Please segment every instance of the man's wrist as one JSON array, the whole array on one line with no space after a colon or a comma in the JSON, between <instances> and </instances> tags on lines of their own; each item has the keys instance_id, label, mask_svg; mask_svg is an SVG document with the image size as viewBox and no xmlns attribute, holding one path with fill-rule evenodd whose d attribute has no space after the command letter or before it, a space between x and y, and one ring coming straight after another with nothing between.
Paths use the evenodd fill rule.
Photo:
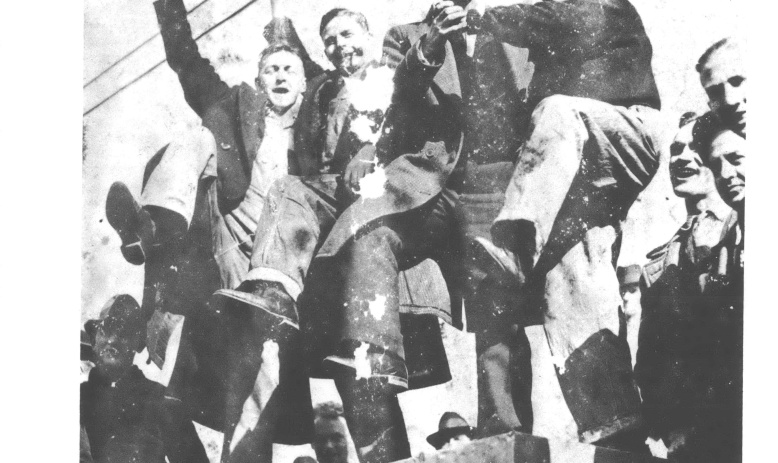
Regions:
<instances>
[{"instance_id":1,"label":"man's wrist","mask_svg":"<svg viewBox=\"0 0 778 463\"><path fill-rule=\"evenodd\" d=\"M431 38L429 34L424 34L420 40L418 56L419 61L425 66L436 67L441 65L445 58L445 39L441 40L440 38Z\"/></svg>"}]
</instances>

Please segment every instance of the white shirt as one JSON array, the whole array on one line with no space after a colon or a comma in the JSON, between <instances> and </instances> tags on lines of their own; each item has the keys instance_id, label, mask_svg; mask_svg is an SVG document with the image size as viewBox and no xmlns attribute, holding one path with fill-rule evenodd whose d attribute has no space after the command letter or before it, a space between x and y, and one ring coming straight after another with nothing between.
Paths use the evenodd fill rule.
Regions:
<instances>
[{"instance_id":1,"label":"white shirt","mask_svg":"<svg viewBox=\"0 0 778 463\"><path fill-rule=\"evenodd\" d=\"M241 204L226 219L233 230L243 229L249 234L254 234L263 208L265 198L270 187L275 181L288 174L288 151L294 149L294 132L293 127L299 111L302 100L301 95L293 106L282 115L277 114L268 107L265 116L265 130L252 167L251 181ZM252 244L249 239L248 245L250 250ZM245 241L249 236L245 236L241 241Z\"/></svg>"}]
</instances>

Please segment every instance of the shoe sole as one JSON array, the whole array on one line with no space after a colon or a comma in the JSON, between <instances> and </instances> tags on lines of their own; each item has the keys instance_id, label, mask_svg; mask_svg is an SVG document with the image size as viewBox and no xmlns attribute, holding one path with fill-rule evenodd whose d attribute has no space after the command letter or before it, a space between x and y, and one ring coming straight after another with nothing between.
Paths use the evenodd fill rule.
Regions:
<instances>
[{"instance_id":1,"label":"shoe sole","mask_svg":"<svg viewBox=\"0 0 778 463\"><path fill-rule=\"evenodd\" d=\"M140 226L138 218L140 207L129 190L126 185L120 182L115 182L110 188L106 200L106 217L110 225L118 233L122 243L121 250L123 255L128 262L137 265L143 264L145 259L140 242L139 230Z\"/></svg>"},{"instance_id":2,"label":"shoe sole","mask_svg":"<svg viewBox=\"0 0 778 463\"><path fill-rule=\"evenodd\" d=\"M233 301L237 301L244 305L254 308L260 309L277 319L279 323L288 324L299 331L299 324L298 322L276 312L263 301L263 299L242 291L226 289L220 289L214 293L213 298L219 307L230 307L226 302Z\"/></svg>"}]
</instances>

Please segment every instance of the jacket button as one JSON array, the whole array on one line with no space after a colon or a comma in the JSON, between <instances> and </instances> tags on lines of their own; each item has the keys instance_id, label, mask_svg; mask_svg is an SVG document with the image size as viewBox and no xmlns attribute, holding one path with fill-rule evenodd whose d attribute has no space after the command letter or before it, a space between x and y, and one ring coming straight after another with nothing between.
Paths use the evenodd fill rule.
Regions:
<instances>
[{"instance_id":1,"label":"jacket button","mask_svg":"<svg viewBox=\"0 0 778 463\"><path fill-rule=\"evenodd\" d=\"M227 143L223 142L220 143L222 149L227 150L229 150L231 147L231 145Z\"/></svg>"}]
</instances>

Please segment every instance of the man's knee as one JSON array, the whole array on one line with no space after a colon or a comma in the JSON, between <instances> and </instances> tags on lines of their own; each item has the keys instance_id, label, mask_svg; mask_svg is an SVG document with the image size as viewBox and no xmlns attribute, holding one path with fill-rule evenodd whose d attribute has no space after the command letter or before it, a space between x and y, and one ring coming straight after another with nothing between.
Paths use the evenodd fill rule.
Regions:
<instances>
[{"instance_id":1,"label":"man's knee","mask_svg":"<svg viewBox=\"0 0 778 463\"><path fill-rule=\"evenodd\" d=\"M565 95L550 95L539 102L532 114L533 121L542 115L556 114L560 117L568 117L571 115L575 114L581 105L581 98L573 97Z\"/></svg>"},{"instance_id":2,"label":"man's knee","mask_svg":"<svg viewBox=\"0 0 778 463\"><path fill-rule=\"evenodd\" d=\"M396 232L387 226L382 226L371 230L362 236L358 236L355 240L352 253L356 256L375 256L382 255L386 252L392 252L400 243L400 239Z\"/></svg>"}]
</instances>

